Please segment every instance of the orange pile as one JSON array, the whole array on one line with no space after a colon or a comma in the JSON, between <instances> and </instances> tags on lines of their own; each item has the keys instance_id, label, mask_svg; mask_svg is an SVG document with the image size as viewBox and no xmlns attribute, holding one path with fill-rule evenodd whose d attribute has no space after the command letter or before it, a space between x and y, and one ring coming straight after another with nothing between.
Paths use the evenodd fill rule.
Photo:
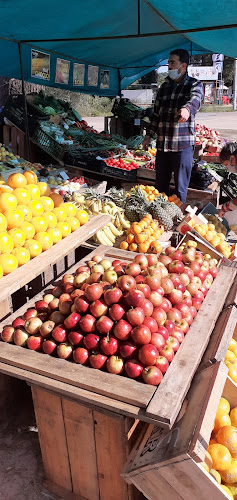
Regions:
<instances>
[{"instance_id":1,"label":"orange pile","mask_svg":"<svg viewBox=\"0 0 237 500\"><path fill-rule=\"evenodd\" d=\"M237 342L232 338L228 347L228 348L225 359L225 363L227 366L229 371L228 374L230 378L231 378L233 382L237 383Z\"/></svg>"},{"instance_id":2,"label":"orange pile","mask_svg":"<svg viewBox=\"0 0 237 500\"><path fill-rule=\"evenodd\" d=\"M231 255L231 248L232 248L225 240L225 236L224 234L220 232L216 232L214 224L196 224L194 220L192 218L189 223L190 227L191 226L205 239L217 250L225 256L223 257L229 258Z\"/></svg>"},{"instance_id":3,"label":"orange pile","mask_svg":"<svg viewBox=\"0 0 237 500\"><path fill-rule=\"evenodd\" d=\"M160 226L155 222L150 214L148 214L139 222L134 222L131 226L127 231L127 236L126 240L122 241L119 247L124 250L129 250L134 252L145 253L149 252L154 253L159 253L162 251L162 247L158 240L164 231L164 226Z\"/></svg>"},{"instance_id":4,"label":"orange pile","mask_svg":"<svg viewBox=\"0 0 237 500\"><path fill-rule=\"evenodd\" d=\"M24 174L18 173L11 174L8 179L7 184L1 181L0 188L0 278L4 275L8 274L49 248L88 221L88 214L82 210L77 210L75 206L71 203L64 203L62 196L56 193L52 193L46 182L37 182L37 177L35 173L27 170Z\"/></svg>"},{"instance_id":5,"label":"orange pile","mask_svg":"<svg viewBox=\"0 0 237 500\"><path fill-rule=\"evenodd\" d=\"M212 475L212 476L232 499L237 499L237 408L230 409L230 404L223 396L220 401L215 420L212 434L205 458L204 462L199 465L203 468Z\"/></svg>"}]
</instances>

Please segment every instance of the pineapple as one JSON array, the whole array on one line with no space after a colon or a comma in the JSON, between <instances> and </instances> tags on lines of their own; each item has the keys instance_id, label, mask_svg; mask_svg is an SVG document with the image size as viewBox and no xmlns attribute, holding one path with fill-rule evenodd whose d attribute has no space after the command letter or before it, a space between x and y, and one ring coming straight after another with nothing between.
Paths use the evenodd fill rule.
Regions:
<instances>
[{"instance_id":1,"label":"pineapple","mask_svg":"<svg viewBox=\"0 0 237 500\"><path fill-rule=\"evenodd\" d=\"M156 204L152 204L152 214L153 218L158 220L160 224L164 226L166 230L171 230L173 226L173 221L171 217L164 208L163 208L158 204L154 203Z\"/></svg>"}]
</instances>

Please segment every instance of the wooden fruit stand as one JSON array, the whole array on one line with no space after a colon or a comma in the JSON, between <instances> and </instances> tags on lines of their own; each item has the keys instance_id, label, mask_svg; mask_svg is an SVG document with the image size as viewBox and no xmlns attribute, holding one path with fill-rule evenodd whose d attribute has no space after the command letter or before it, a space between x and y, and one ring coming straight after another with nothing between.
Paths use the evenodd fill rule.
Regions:
<instances>
[{"instance_id":1,"label":"wooden fruit stand","mask_svg":"<svg viewBox=\"0 0 237 500\"><path fill-rule=\"evenodd\" d=\"M99 498L103 500L137 500L142 497L132 484L127 485L120 475L130 452L134 453L134 444L149 430L159 425L159 433L169 433L176 420L204 353L213 334L217 320L232 291L236 286L236 270L228 267L220 267L218 275L208 293L196 318L161 383L158 387L142 384L134 380L96 370L5 343L0 343L0 373L24 380L31 386L42 454L48 487L65 499L95 500ZM112 261L117 258L125 262L133 261L133 253L101 246L68 270L71 274L80 266L94 255L100 255ZM1 327L11 323L15 317L20 316L49 290L48 285L38 295L2 322ZM148 497L154 500L159 499L159 490L165 481L160 473L158 484L155 480L157 496L147 496L147 491L134 481L130 481ZM220 363L217 362L196 376L209 380L210 376L203 377L204 371L215 374ZM175 493L173 498L183 498Z\"/></svg>"}]
</instances>

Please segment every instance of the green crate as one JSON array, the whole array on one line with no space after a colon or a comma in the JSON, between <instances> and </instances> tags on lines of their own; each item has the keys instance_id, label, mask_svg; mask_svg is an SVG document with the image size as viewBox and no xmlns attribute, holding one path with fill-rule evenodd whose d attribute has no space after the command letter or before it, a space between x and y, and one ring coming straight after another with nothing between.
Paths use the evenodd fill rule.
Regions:
<instances>
[{"instance_id":1,"label":"green crate","mask_svg":"<svg viewBox=\"0 0 237 500\"><path fill-rule=\"evenodd\" d=\"M55 159L62 160L65 154L69 151L71 146L70 145L66 145L60 144L51 136L44 131L42 130L40 126L38 126L34 132L33 139L43 150L51 156L55 158Z\"/></svg>"}]
</instances>

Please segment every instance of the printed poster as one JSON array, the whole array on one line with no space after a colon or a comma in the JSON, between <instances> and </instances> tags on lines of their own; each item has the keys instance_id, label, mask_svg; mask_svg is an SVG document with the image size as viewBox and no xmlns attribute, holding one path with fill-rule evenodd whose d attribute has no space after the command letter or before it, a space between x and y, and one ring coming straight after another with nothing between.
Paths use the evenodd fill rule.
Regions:
<instances>
[{"instance_id":1,"label":"printed poster","mask_svg":"<svg viewBox=\"0 0 237 500\"><path fill-rule=\"evenodd\" d=\"M109 72L110 74L109 70L101 70L100 73L100 88L103 89L108 89L109 87L109 81L110 77Z\"/></svg>"},{"instance_id":2,"label":"printed poster","mask_svg":"<svg viewBox=\"0 0 237 500\"><path fill-rule=\"evenodd\" d=\"M98 84L98 70L99 70L98 66L88 65L88 85L91 86L97 86Z\"/></svg>"},{"instance_id":3,"label":"printed poster","mask_svg":"<svg viewBox=\"0 0 237 500\"><path fill-rule=\"evenodd\" d=\"M76 86L84 86L85 72L85 66L84 64L74 63L73 68L73 85Z\"/></svg>"},{"instance_id":4,"label":"printed poster","mask_svg":"<svg viewBox=\"0 0 237 500\"><path fill-rule=\"evenodd\" d=\"M63 84L67 85L69 80L70 62L70 61L62 59L57 58L56 68L56 72L55 83Z\"/></svg>"},{"instance_id":5,"label":"printed poster","mask_svg":"<svg viewBox=\"0 0 237 500\"><path fill-rule=\"evenodd\" d=\"M31 77L49 81L50 79L50 55L46 53L36 50L32 49L31 52Z\"/></svg>"}]
</instances>

